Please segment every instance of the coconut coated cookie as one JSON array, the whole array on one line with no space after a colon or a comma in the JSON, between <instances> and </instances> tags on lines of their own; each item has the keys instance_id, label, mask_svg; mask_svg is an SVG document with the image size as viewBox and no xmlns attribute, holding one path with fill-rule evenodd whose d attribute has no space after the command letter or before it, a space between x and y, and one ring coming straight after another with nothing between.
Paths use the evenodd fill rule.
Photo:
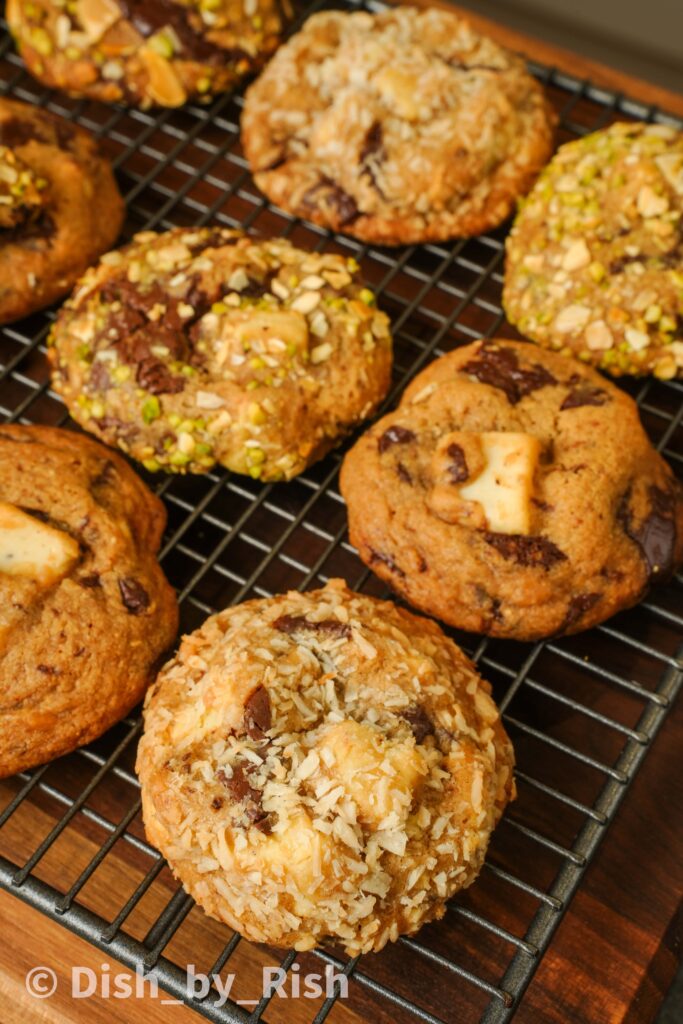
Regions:
<instances>
[{"instance_id":1,"label":"coconut coated cookie","mask_svg":"<svg viewBox=\"0 0 683 1024\"><path fill-rule=\"evenodd\" d=\"M638 123L619 123L561 147L524 203L508 239L504 299L508 319L532 340L594 364L612 374L653 374L662 380L683 376L683 133L667 126Z\"/></svg>"},{"instance_id":2,"label":"coconut coated cookie","mask_svg":"<svg viewBox=\"0 0 683 1024\"><path fill-rule=\"evenodd\" d=\"M163 507L119 456L83 436L54 428L0 425L0 778L60 756L98 737L137 704L155 673L158 660L171 645L177 628L177 601L156 560L165 520Z\"/></svg>"},{"instance_id":3,"label":"coconut coated cookie","mask_svg":"<svg viewBox=\"0 0 683 1024\"><path fill-rule=\"evenodd\" d=\"M67 292L91 262L115 242L123 220L124 207L109 163L94 140L85 131L43 110L0 97L0 324L13 321L45 307Z\"/></svg>"},{"instance_id":4,"label":"coconut coated cookie","mask_svg":"<svg viewBox=\"0 0 683 1024\"><path fill-rule=\"evenodd\" d=\"M476 32L463 17L444 10L400 7L375 14L332 11L315 14L278 52L247 94L242 121L242 140L257 186L280 207L317 223L368 241L392 245L475 235L500 224L509 215L518 196L526 192L550 154L554 119L540 86L527 71L523 61Z\"/></svg>"},{"instance_id":5,"label":"coconut coated cookie","mask_svg":"<svg viewBox=\"0 0 683 1024\"><path fill-rule=\"evenodd\" d=\"M84 0L66 3L55 0L7 0L7 20L29 71L44 84L76 96L111 102L123 102L144 108L152 106L178 107L190 99L206 99L232 88L244 75L253 71L277 44L289 3L276 0Z\"/></svg>"},{"instance_id":6,"label":"coconut coated cookie","mask_svg":"<svg viewBox=\"0 0 683 1024\"><path fill-rule=\"evenodd\" d=\"M84 427L144 463L148 471L203 472L218 463L261 480L289 479L324 454L352 427L373 412L388 389L392 360L388 318L376 309L373 294L358 281L358 264L335 254L314 254L297 249L284 239L257 240L241 232L220 228L199 228L140 234L129 247L106 255L84 278L57 318L50 340L54 387L63 396L73 417Z\"/></svg>"},{"instance_id":7,"label":"coconut coated cookie","mask_svg":"<svg viewBox=\"0 0 683 1024\"><path fill-rule=\"evenodd\" d=\"M412 604L454 626L495 636L529 640L583 630L638 602L650 584L668 578L683 559L683 492L673 474L646 436L633 400L584 364L521 342L476 342L434 361L409 385L398 408L373 425L348 454L342 467L341 488L348 505L351 540L368 566Z\"/></svg>"},{"instance_id":8,"label":"coconut coated cookie","mask_svg":"<svg viewBox=\"0 0 683 1024\"><path fill-rule=\"evenodd\" d=\"M205 911L252 940L306 951L328 939L339 942L350 955L381 949L388 942L444 915L446 899L473 882L481 866L491 832L514 793L512 749L486 684L457 646L434 624L387 603L353 593L338 579L321 590L252 601L221 612L184 640L176 657L164 667L145 704L145 730L138 753L145 827L150 841L163 853L177 878Z\"/></svg>"}]
</instances>

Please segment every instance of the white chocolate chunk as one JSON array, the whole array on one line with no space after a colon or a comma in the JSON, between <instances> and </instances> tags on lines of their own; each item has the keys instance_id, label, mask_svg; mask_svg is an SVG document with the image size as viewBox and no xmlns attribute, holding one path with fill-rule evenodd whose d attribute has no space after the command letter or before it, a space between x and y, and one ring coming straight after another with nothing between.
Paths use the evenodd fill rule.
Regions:
<instances>
[{"instance_id":1,"label":"white chocolate chunk","mask_svg":"<svg viewBox=\"0 0 683 1024\"><path fill-rule=\"evenodd\" d=\"M368 822L377 825L393 811L404 819L427 769L423 756L417 747L408 744L389 746L370 727L347 719L333 726L320 741L323 751L327 751L331 766L326 770L334 779L343 785L345 792L357 804L359 816Z\"/></svg>"},{"instance_id":2,"label":"white chocolate chunk","mask_svg":"<svg viewBox=\"0 0 683 1024\"><path fill-rule=\"evenodd\" d=\"M534 476L541 449L539 440L529 434L508 432L485 432L479 435L485 461L485 468L477 477L459 488L459 496L466 501L478 503L483 510L489 531L511 534L529 534L531 527L531 504Z\"/></svg>"},{"instance_id":3,"label":"white chocolate chunk","mask_svg":"<svg viewBox=\"0 0 683 1024\"><path fill-rule=\"evenodd\" d=\"M65 576L79 557L78 543L66 533L42 522L11 504L0 502L0 573L32 579L46 586L53 584Z\"/></svg>"}]
</instances>

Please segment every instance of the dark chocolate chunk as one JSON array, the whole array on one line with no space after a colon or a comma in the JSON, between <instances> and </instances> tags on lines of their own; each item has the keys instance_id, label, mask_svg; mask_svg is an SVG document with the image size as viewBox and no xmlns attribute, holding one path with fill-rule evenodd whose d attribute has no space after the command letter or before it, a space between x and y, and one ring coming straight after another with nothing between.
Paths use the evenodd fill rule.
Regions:
<instances>
[{"instance_id":1,"label":"dark chocolate chunk","mask_svg":"<svg viewBox=\"0 0 683 1024\"><path fill-rule=\"evenodd\" d=\"M37 670L45 675L52 676L61 674L61 669L55 666L41 663L37 665Z\"/></svg>"},{"instance_id":2,"label":"dark chocolate chunk","mask_svg":"<svg viewBox=\"0 0 683 1024\"><path fill-rule=\"evenodd\" d=\"M480 381L503 391L511 405L517 404L520 400L536 390L557 383L553 375L544 367L537 363L528 369L520 368L517 354L514 350L483 344L476 356L461 368L461 372L472 375Z\"/></svg>"},{"instance_id":3,"label":"dark chocolate chunk","mask_svg":"<svg viewBox=\"0 0 683 1024\"><path fill-rule=\"evenodd\" d=\"M464 482L469 478L469 472L464 451L460 445L453 443L448 446L446 451L450 461L448 465L448 473L453 484Z\"/></svg>"},{"instance_id":4,"label":"dark chocolate chunk","mask_svg":"<svg viewBox=\"0 0 683 1024\"><path fill-rule=\"evenodd\" d=\"M211 803L212 810L218 811L223 807L224 801L222 797L214 797Z\"/></svg>"},{"instance_id":5,"label":"dark chocolate chunk","mask_svg":"<svg viewBox=\"0 0 683 1024\"><path fill-rule=\"evenodd\" d=\"M262 810L262 792L251 786L248 777L249 768L245 769L237 763L232 770L232 774L229 778L223 769L219 769L215 776L225 787L234 803L243 803L246 817L253 826L266 834L270 833L272 827L270 815ZM219 797L214 799L212 806L216 809L220 809L223 800ZM215 808L216 800L220 801L219 807Z\"/></svg>"},{"instance_id":6,"label":"dark chocolate chunk","mask_svg":"<svg viewBox=\"0 0 683 1024\"><path fill-rule=\"evenodd\" d=\"M629 492L624 496L617 512L617 518L621 523L626 534L638 545L647 564L650 577L655 577L659 580L667 580L671 575L675 567L674 562L677 535L675 514L676 510L676 499L673 491L665 491L652 484L647 491L652 505L650 512L637 528L634 524L632 514L629 507Z\"/></svg>"},{"instance_id":7,"label":"dark chocolate chunk","mask_svg":"<svg viewBox=\"0 0 683 1024\"><path fill-rule=\"evenodd\" d=\"M86 589L93 589L101 587L101 578L96 572L79 578L77 581L80 586Z\"/></svg>"},{"instance_id":8,"label":"dark chocolate chunk","mask_svg":"<svg viewBox=\"0 0 683 1024\"><path fill-rule=\"evenodd\" d=\"M485 541L491 546L504 558L512 560L525 567L536 567L547 569L556 563L566 560L567 556L550 540L542 536L532 536L484 532L483 536Z\"/></svg>"},{"instance_id":9,"label":"dark chocolate chunk","mask_svg":"<svg viewBox=\"0 0 683 1024\"><path fill-rule=\"evenodd\" d=\"M185 386L185 378L180 375L173 374L166 365L153 357L142 359L136 373L136 381L143 388L154 395L173 394L183 391Z\"/></svg>"},{"instance_id":10,"label":"dark chocolate chunk","mask_svg":"<svg viewBox=\"0 0 683 1024\"><path fill-rule=\"evenodd\" d=\"M572 389L561 404L560 411L563 411L576 408L583 406L604 406L611 398L605 390L597 386L581 382L581 378L573 377L568 382Z\"/></svg>"},{"instance_id":11,"label":"dark chocolate chunk","mask_svg":"<svg viewBox=\"0 0 683 1024\"><path fill-rule=\"evenodd\" d=\"M421 705L414 705L407 708L400 713L400 717L404 719L409 725L417 743L422 744L426 736L434 734L434 726L431 720Z\"/></svg>"},{"instance_id":12,"label":"dark chocolate chunk","mask_svg":"<svg viewBox=\"0 0 683 1024\"><path fill-rule=\"evenodd\" d=\"M138 615L144 612L150 605L150 599L147 592L138 581L130 577L119 579L118 584L121 597L123 603L128 612L133 615Z\"/></svg>"},{"instance_id":13,"label":"dark chocolate chunk","mask_svg":"<svg viewBox=\"0 0 683 1024\"><path fill-rule=\"evenodd\" d=\"M310 621L301 616L282 615L272 623L274 628L283 633L290 634L300 631L306 631L347 638L351 636L351 630L348 625L335 619L322 620L316 622Z\"/></svg>"},{"instance_id":14,"label":"dark chocolate chunk","mask_svg":"<svg viewBox=\"0 0 683 1024\"><path fill-rule=\"evenodd\" d=\"M202 22L195 16L193 11L170 0L117 0L123 16L127 18L144 38L149 38L165 27L171 27L181 45L181 52L185 58L211 64L223 64L243 60L252 61L248 53L239 47L222 47L208 40L202 31Z\"/></svg>"},{"instance_id":15,"label":"dark chocolate chunk","mask_svg":"<svg viewBox=\"0 0 683 1024\"><path fill-rule=\"evenodd\" d=\"M412 485L413 481L411 475L402 462L398 462L397 467L397 473L400 479L405 483Z\"/></svg>"},{"instance_id":16,"label":"dark chocolate chunk","mask_svg":"<svg viewBox=\"0 0 683 1024\"><path fill-rule=\"evenodd\" d=\"M378 440L378 449L380 453L384 453L390 447L397 444L405 444L416 440L416 436L412 431L397 424L391 426L382 434Z\"/></svg>"},{"instance_id":17,"label":"dark chocolate chunk","mask_svg":"<svg viewBox=\"0 0 683 1024\"><path fill-rule=\"evenodd\" d=\"M620 274L630 264L638 262L642 262L645 257L644 255L639 255L633 256L624 254L609 263L609 273L612 275Z\"/></svg>"},{"instance_id":18,"label":"dark chocolate chunk","mask_svg":"<svg viewBox=\"0 0 683 1024\"><path fill-rule=\"evenodd\" d=\"M370 552L370 562L373 563L379 562L387 566L388 569L400 578L405 578L405 572L399 567L391 556L372 550Z\"/></svg>"},{"instance_id":19,"label":"dark chocolate chunk","mask_svg":"<svg viewBox=\"0 0 683 1024\"><path fill-rule=\"evenodd\" d=\"M577 595L570 600L567 613L563 622L558 632L560 634L564 633L577 623L583 616L588 611L599 601L602 595L599 593L586 593Z\"/></svg>"},{"instance_id":20,"label":"dark chocolate chunk","mask_svg":"<svg viewBox=\"0 0 683 1024\"><path fill-rule=\"evenodd\" d=\"M368 131L360 151L359 158L363 174L367 175L373 186L382 198L386 198L377 181L375 171L377 164L381 163L386 157L383 141L383 129L380 122L375 122Z\"/></svg>"},{"instance_id":21,"label":"dark chocolate chunk","mask_svg":"<svg viewBox=\"0 0 683 1024\"><path fill-rule=\"evenodd\" d=\"M92 365L90 371L88 381L92 388L101 392L105 391L111 386L111 379L106 364L101 361L95 361Z\"/></svg>"},{"instance_id":22,"label":"dark chocolate chunk","mask_svg":"<svg viewBox=\"0 0 683 1024\"><path fill-rule=\"evenodd\" d=\"M301 201L302 213L305 215L312 210L327 206L335 212L340 226L345 226L357 218L360 212L354 199L335 182L324 176L320 181L308 189L304 194Z\"/></svg>"},{"instance_id":23,"label":"dark chocolate chunk","mask_svg":"<svg viewBox=\"0 0 683 1024\"><path fill-rule=\"evenodd\" d=\"M262 740L267 732L271 727L272 720L270 700L267 690L262 686L258 686L252 693L245 704L244 713L244 727L249 737L256 740Z\"/></svg>"}]
</instances>

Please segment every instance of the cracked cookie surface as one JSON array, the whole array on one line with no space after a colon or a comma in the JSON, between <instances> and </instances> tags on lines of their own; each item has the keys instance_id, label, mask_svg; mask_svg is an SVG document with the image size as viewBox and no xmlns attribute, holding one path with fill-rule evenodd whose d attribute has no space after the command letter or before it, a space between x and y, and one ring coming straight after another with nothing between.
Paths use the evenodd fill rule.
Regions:
<instances>
[{"instance_id":1,"label":"cracked cookie surface","mask_svg":"<svg viewBox=\"0 0 683 1024\"><path fill-rule=\"evenodd\" d=\"M671 470L649 442L632 399L588 366L524 342L477 342L435 360L409 385L397 409L372 425L345 458L340 487L348 506L350 537L366 564L414 606L456 627L497 636L528 640L583 630L638 602L651 583L668 579L683 558L683 491Z\"/></svg>"},{"instance_id":2,"label":"cracked cookie surface","mask_svg":"<svg viewBox=\"0 0 683 1024\"><path fill-rule=\"evenodd\" d=\"M283 239L261 240L225 228L199 228L140 234L129 247L106 255L84 278L56 321L49 343L54 385L82 426L141 461L150 471L205 472L217 463L260 480L288 480L326 453L351 428L374 411L388 389L392 359L388 317L376 309L374 295L358 281L358 264L339 255L304 252Z\"/></svg>"},{"instance_id":3,"label":"cracked cookie surface","mask_svg":"<svg viewBox=\"0 0 683 1024\"><path fill-rule=\"evenodd\" d=\"M123 220L124 208L111 167L95 140L82 129L44 110L0 97L0 323L11 322L45 307L67 292L92 261L115 242Z\"/></svg>"},{"instance_id":4,"label":"cracked cookie surface","mask_svg":"<svg viewBox=\"0 0 683 1024\"><path fill-rule=\"evenodd\" d=\"M157 661L171 645L177 628L177 601L156 560L165 521L164 507L119 456L83 436L55 428L0 425L0 776L9 775L61 755L96 738L128 712L141 698L155 672Z\"/></svg>"},{"instance_id":5,"label":"cracked cookie surface","mask_svg":"<svg viewBox=\"0 0 683 1024\"><path fill-rule=\"evenodd\" d=\"M561 146L522 205L507 241L504 300L507 317L522 333L542 345L574 355L612 374L653 374L662 380L683 376L683 133L663 124L617 123L606 129Z\"/></svg>"},{"instance_id":6,"label":"cracked cookie surface","mask_svg":"<svg viewBox=\"0 0 683 1024\"><path fill-rule=\"evenodd\" d=\"M288 0L159 0L80 0L67 4L50 0L7 0L7 20L29 71L41 82L75 96L91 98L106 102L124 102L144 109L152 106L177 107L191 99L207 100L218 93L229 90L260 65L264 57L274 49L289 13Z\"/></svg>"},{"instance_id":7,"label":"cracked cookie surface","mask_svg":"<svg viewBox=\"0 0 683 1024\"><path fill-rule=\"evenodd\" d=\"M254 941L305 950L328 940L338 941L350 955L373 951L443 915L447 898L474 881L485 855L490 834L514 791L512 750L489 689L460 649L433 624L387 602L352 593L337 579L321 590L252 601L218 613L184 639L176 657L163 668L146 701L144 734L138 752L145 827L149 840L162 851L177 878L204 910Z\"/></svg>"},{"instance_id":8,"label":"cracked cookie surface","mask_svg":"<svg viewBox=\"0 0 683 1024\"><path fill-rule=\"evenodd\" d=\"M517 197L528 189L551 152L553 117L539 84L527 72L523 61L474 31L466 20L448 11L401 7L376 14L327 12L310 17L301 31L283 45L246 96L242 122L242 141L257 186L280 207L322 225L376 243L399 244L474 235L500 224L510 213Z\"/></svg>"}]
</instances>

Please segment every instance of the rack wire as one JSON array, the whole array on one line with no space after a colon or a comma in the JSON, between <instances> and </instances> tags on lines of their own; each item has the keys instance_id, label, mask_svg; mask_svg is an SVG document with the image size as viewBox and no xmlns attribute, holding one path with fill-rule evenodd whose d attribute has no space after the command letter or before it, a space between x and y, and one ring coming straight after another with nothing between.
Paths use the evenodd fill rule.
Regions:
<instances>
[{"instance_id":1,"label":"rack wire","mask_svg":"<svg viewBox=\"0 0 683 1024\"><path fill-rule=\"evenodd\" d=\"M350 960L333 947L300 956L253 945L203 916L144 837L133 760L141 719L129 717L88 748L0 784L0 885L147 978L212 1022L292 1021L291 1003L261 997L261 968L280 965L289 977L330 965L349 979L348 998L338 998L340 984L297 1011L297 1021L354 1021L500 1024L510 1020L683 681L679 576L637 606L587 634L528 646L453 633L491 681L517 752L519 797L497 829L480 880L451 904L445 919L375 956ZM392 320L395 339L394 381L384 408L391 407L412 376L432 358L472 339L510 331L500 306L504 230L465 241L386 251L300 222L268 204L253 186L239 143L240 95L220 97L210 106L149 113L75 100L45 90L26 74L2 22L0 42L0 93L50 109L94 132L112 159L129 209L125 232L216 222L289 237L298 245L355 255ZM199 477L145 477L166 503L169 519L160 561L180 597L183 631L192 630L208 615L231 603L292 588L308 589L338 575L366 593L385 593L348 543L337 475L342 449L287 484L265 485L218 470ZM5 328L0 336L0 419L69 426L64 408L50 388L44 341L54 314L50 310ZM531 64L560 114L559 142L581 135L623 117L682 125L658 110L547 67ZM683 383L648 380L623 385L634 395L653 441L680 473L683 456ZM230 998L224 1006L215 985L206 995L188 996L187 964L207 974L236 975ZM298 19L326 6L317 0Z\"/></svg>"}]
</instances>

